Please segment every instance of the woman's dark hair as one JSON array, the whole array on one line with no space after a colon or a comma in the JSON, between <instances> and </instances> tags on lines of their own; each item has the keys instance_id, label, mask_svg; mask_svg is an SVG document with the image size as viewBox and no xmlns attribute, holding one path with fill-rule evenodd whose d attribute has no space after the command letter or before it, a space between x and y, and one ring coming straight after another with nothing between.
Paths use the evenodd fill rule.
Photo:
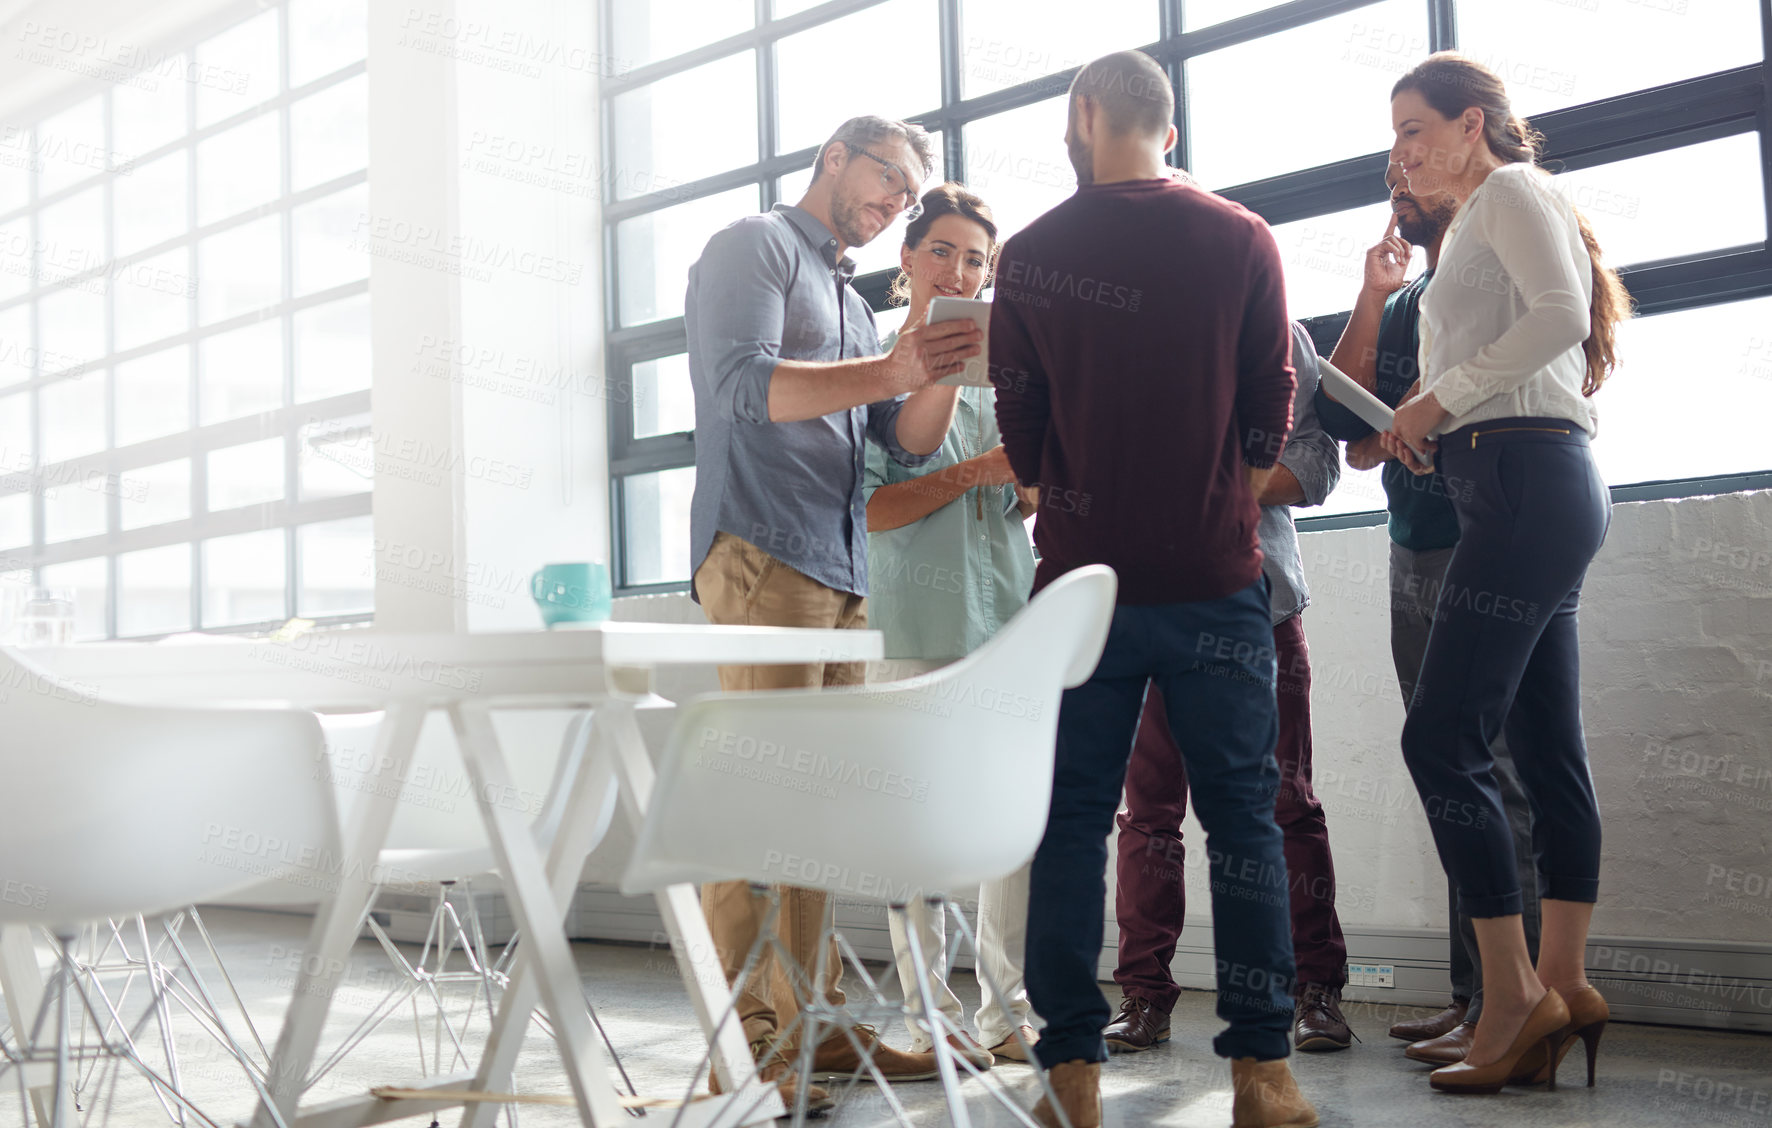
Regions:
<instances>
[{"instance_id":1,"label":"woman's dark hair","mask_svg":"<svg viewBox=\"0 0 1772 1128\"><path fill-rule=\"evenodd\" d=\"M989 284L998 249L997 228L990 208L981 198L958 183L949 181L929 189L920 200L921 213L907 225L903 244L913 250L918 248L936 220L948 215L956 215L976 223L985 230L988 242L985 285ZM902 269L891 286L889 298L892 305L905 304L910 300L910 280Z\"/></svg>"},{"instance_id":2,"label":"woman's dark hair","mask_svg":"<svg viewBox=\"0 0 1772 1128\"><path fill-rule=\"evenodd\" d=\"M1456 119L1473 106L1483 112L1484 141L1492 154L1505 162L1537 165L1545 138L1524 119L1514 114L1502 79L1483 65L1455 52L1437 52L1401 77L1392 88L1391 99L1406 91L1418 92L1435 112L1448 119ZM1592 297L1590 305L1590 333L1583 345L1587 368L1583 386L1584 395L1593 396L1616 365L1616 326L1633 315L1631 297L1615 271L1604 265L1599 244L1585 215L1573 208L1583 242L1592 261Z\"/></svg>"}]
</instances>

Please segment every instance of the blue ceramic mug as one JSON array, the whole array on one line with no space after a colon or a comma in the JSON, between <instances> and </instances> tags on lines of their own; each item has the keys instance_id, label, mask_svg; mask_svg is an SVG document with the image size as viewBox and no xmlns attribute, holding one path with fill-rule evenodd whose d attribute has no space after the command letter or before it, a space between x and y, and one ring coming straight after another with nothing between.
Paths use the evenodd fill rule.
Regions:
<instances>
[{"instance_id":1,"label":"blue ceramic mug","mask_svg":"<svg viewBox=\"0 0 1772 1128\"><path fill-rule=\"evenodd\" d=\"M531 576L531 593L545 624L551 627L562 622L601 622L612 615L612 590L606 566L596 563L559 563L545 565Z\"/></svg>"}]
</instances>

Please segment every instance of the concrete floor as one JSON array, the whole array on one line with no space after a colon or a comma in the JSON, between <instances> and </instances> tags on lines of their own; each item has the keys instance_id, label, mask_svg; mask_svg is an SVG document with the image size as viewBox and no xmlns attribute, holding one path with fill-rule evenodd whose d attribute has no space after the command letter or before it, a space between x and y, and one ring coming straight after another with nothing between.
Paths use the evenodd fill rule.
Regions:
<instances>
[{"instance_id":1,"label":"concrete floor","mask_svg":"<svg viewBox=\"0 0 1772 1128\"><path fill-rule=\"evenodd\" d=\"M1561 1090L1512 1089L1493 1097L1449 1097L1429 1090L1425 1067L1408 1061L1384 1031L1396 1017L1426 1013L1410 1008L1350 1006L1349 1021L1364 1040L1345 1053L1294 1056L1294 1071L1327 1125L1358 1125L1362 1128L1529 1125L1605 1126L1664 1125L1772 1128L1772 1037L1621 1024L1608 1028L1601 1049L1598 1087L1585 1090L1579 1045L1565 1065ZM582 943L573 945L586 989L633 1080L645 1095L676 1096L686 1083L700 1045L676 968L667 952L623 945ZM1210 1036L1219 1028L1208 993L1185 991L1173 1017L1174 1041L1150 1052L1114 1057L1103 1071L1106 1125L1116 1128L1223 1128L1230 1123L1228 1066L1210 1054ZM265 1043L271 1044L288 998L306 918L212 909L204 915ZM363 1093L369 1086L405 1082L419 1074L418 1041L409 1007L388 1021L310 1093L310 1102ZM240 1067L186 1017L174 1025L186 1093L220 1125L248 1115L254 1102ZM146 1128L170 1123L144 1081L127 1071L113 1084L101 1076L86 1086L84 1123ZM393 982L379 947L364 941L337 998L323 1054L375 1006ZM565 1092L551 1041L537 1033L527 1041L517 1074L520 1091ZM823 1123L833 1128L864 1128L892 1123L892 1113L872 1086L856 1086ZM897 1092L916 1125L944 1125L950 1120L937 1084L899 1085ZM968 1081L968 1110L979 1128L1015 1124L978 1081ZM1004 1064L990 1076L1021 1105L1031 1104L1035 1090L1029 1068ZM571 1110L528 1105L520 1114L523 1128L578 1124ZM12 1077L0 1085L0 1125L20 1124L21 1112ZM954 987L970 1009L978 999L975 981L959 972ZM887 1041L903 1047L909 1039L901 1024L886 1025ZM476 1010L469 1040L485 1035L484 1010ZM159 1052L158 1036L149 1032L142 1041L150 1059ZM198 959L212 989L222 988L204 956ZM851 998L861 993L850 975ZM459 987L450 996L466 1006Z\"/></svg>"}]
</instances>

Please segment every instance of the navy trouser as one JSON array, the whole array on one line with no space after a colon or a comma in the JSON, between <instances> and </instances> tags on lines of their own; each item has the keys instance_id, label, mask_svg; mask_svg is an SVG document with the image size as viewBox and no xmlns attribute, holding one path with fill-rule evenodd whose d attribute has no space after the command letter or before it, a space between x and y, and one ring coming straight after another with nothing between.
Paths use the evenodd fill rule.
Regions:
<instances>
[{"instance_id":1,"label":"navy trouser","mask_svg":"<svg viewBox=\"0 0 1772 1128\"><path fill-rule=\"evenodd\" d=\"M1206 836L1215 937L1219 1016L1231 1025L1213 1041L1219 1056L1273 1059L1289 1055L1294 967L1289 915L1289 891L1282 836L1273 816L1279 780L1274 754L1278 731L1275 688L1276 664L1267 581L1263 578L1222 600L1116 607L1101 661L1089 681L1063 695L1058 725L1054 787L1047 829L1032 866L1025 974L1032 1004L1047 1021L1035 1050L1045 1068L1070 1060L1106 1061L1102 1031L1112 1013L1096 981L1102 945L1107 849L1148 681L1161 694Z\"/></svg>"},{"instance_id":2,"label":"navy trouser","mask_svg":"<svg viewBox=\"0 0 1772 1128\"><path fill-rule=\"evenodd\" d=\"M1527 417L1484 421L1441 437L1438 459L1441 472L1469 484L1452 495L1462 534L1448 565L1402 740L1402 751L1422 800L1443 866L1459 892L1460 908L1469 917L1490 918L1523 912L1513 836L1496 780L1490 744L1502 730L1533 814L1532 837L1541 898L1586 902L1597 900L1601 823L1588 765L1581 715L1577 615L1581 584L1610 524L1610 497L1592 458L1586 433L1571 421Z\"/></svg>"}]
</instances>

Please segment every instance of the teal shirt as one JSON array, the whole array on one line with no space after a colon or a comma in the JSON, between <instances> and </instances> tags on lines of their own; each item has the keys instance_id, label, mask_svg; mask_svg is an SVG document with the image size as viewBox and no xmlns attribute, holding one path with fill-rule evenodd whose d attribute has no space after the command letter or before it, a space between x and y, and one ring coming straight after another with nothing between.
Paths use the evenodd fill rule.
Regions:
<instances>
[{"instance_id":1,"label":"teal shirt","mask_svg":"<svg viewBox=\"0 0 1772 1128\"><path fill-rule=\"evenodd\" d=\"M886 658L958 659L984 643L1027 602L1036 567L1032 546L1010 485L974 487L921 519L898 529L868 533L869 627L883 631ZM879 445L868 445L863 488L868 499L879 486L904 482L954 466L999 444L993 388L962 387L953 422L940 450L930 462L913 468L894 462Z\"/></svg>"}]
</instances>

